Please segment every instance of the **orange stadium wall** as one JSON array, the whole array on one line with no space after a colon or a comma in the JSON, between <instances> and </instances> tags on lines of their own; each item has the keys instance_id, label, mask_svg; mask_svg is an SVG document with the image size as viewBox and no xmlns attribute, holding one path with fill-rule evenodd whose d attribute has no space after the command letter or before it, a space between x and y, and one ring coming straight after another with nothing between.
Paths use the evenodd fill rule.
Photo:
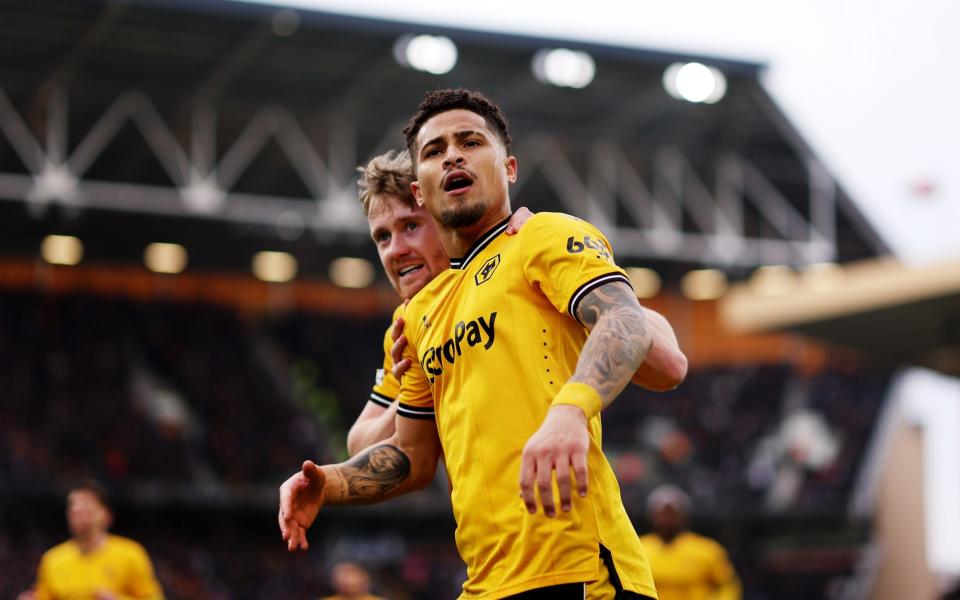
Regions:
<instances>
[{"instance_id":1,"label":"orange stadium wall","mask_svg":"<svg viewBox=\"0 0 960 600\"><path fill-rule=\"evenodd\" d=\"M38 260L0 259L0 289L43 292L51 294L84 293L141 300L160 300L186 302L203 302L230 308L246 315L297 310L358 316L388 315L399 302L393 290L383 284L360 290L345 289L326 282L299 280L284 284L266 283L244 274L215 272L211 273L188 272L175 275L154 274L141 267L112 265L53 266ZM655 298L643 300L643 304L668 316L693 368L714 366L768 363L792 363L809 372L818 371L828 361L850 357L797 336L779 334L735 335L723 328L718 317L717 303L713 301L692 302L677 294L664 293Z\"/></svg>"}]
</instances>

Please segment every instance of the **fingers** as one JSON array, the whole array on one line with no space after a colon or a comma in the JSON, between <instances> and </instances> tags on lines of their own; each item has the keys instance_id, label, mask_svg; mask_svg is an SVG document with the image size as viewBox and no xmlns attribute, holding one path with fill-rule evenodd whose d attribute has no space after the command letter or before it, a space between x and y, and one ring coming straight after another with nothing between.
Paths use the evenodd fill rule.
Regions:
<instances>
[{"instance_id":1,"label":"fingers","mask_svg":"<svg viewBox=\"0 0 960 600\"><path fill-rule=\"evenodd\" d=\"M546 459L537 460L536 486L540 497L540 501L543 506L546 517L554 517L556 513L551 478L553 469L550 461Z\"/></svg>"},{"instance_id":2,"label":"fingers","mask_svg":"<svg viewBox=\"0 0 960 600\"><path fill-rule=\"evenodd\" d=\"M391 331L391 337L395 342L400 337L403 331L404 326L405 322L403 317L399 317L393 324Z\"/></svg>"},{"instance_id":3,"label":"fingers","mask_svg":"<svg viewBox=\"0 0 960 600\"><path fill-rule=\"evenodd\" d=\"M559 498L561 510L568 513L571 509L571 494L570 467L569 463L565 461L561 461L555 465L556 471L556 477L558 485Z\"/></svg>"},{"instance_id":4,"label":"fingers","mask_svg":"<svg viewBox=\"0 0 960 600\"><path fill-rule=\"evenodd\" d=\"M506 235L513 235L519 232L524 223L534 214L525 207L520 207L512 215L505 231Z\"/></svg>"},{"instance_id":5,"label":"fingers","mask_svg":"<svg viewBox=\"0 0 960 600\"><path fill-rule=\"evenodd\" d=\"M392 373L397 380L401 379L404 373L409 369L412 364L411 358L405 358L400 361L395 363L391 370Z\"/></svg>"},{"instance_id":6,"label":"fingers","mask_svg":"<svg viewBox=\"0 0 960 600\"><path fill-rule=\"evenodd\" d=\"M573 467L573 472L576 482L577 490L580 497L586 497L588 490L588 471L586 453L574 452L571 458L571 463Z\"/></svg>"},{"instance_id":7,"label":"fingers","mask_svg":"<svg viewBox=\"0 0 960 600\"><path fill-rule=\"evenodd\" d=\"M407 344L407 338L403 335L401 335L395 339L393 346L391 348L391 359L395 365L402 362L404 350Z\"/></svg>"},{"instance_id":8,"label":"fingers","mask_svg":"<svg viewBox=\"0 0 960 600\"><path fill-rule=\"evenodd\" d=\"M536 473L535 462L525 449L522 457L520 481L520 494L528 513L533 514L537 513L537 508L536 499L533 486Z\"/></svg>"}]
</instances>

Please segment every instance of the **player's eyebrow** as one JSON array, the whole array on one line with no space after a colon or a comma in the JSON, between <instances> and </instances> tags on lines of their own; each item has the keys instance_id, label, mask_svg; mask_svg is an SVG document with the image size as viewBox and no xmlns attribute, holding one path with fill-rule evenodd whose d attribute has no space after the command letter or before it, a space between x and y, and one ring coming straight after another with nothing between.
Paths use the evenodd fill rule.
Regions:
<instances>
[{"instance_id":1,"label":"player's eyebrow","mask_svg":"<svg viewBox=\"0 0 960 600\"><path fill-rule=\"evenodd\" d=\"M475 135L481 136L485 139L487 138L483 132L472 130L462 130L454 133L454 137L460 140ZM444 136L440 135L424 143L421 148L421 152L432 145L442 143Z\"/></svg>"}]
</instances>

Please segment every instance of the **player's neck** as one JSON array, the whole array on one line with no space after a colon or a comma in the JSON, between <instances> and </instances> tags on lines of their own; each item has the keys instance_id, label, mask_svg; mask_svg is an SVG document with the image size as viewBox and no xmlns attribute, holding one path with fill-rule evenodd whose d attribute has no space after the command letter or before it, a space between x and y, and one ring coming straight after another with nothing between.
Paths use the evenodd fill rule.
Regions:
<instances>
[{"instance_id":1,"label":"player's neck","mask_svg":"<svg viewBox=\"0 0 960 600\"><path fill-rule=\"evenodd\" d=\"M451 229L440 227L439 231L441 244L449 257L453 258L462 258L474 243L486 233L497 225L510 217L511 211L509 204L505 204L495 210L488 211L482 218L472 225L461 228Z\"/></svg>"},{"instance_id":2,"label":"player's neck","mask_svg":"<svg viewBox=\"0 0 960 600\"><path fill-rule=\"evenodd\" d=\"M90 534L74 538L75 543L78 545L83 554L87 554L96 550L104 544L109 534L105 531L91 532Z\"/></svg>"}]
</instances>

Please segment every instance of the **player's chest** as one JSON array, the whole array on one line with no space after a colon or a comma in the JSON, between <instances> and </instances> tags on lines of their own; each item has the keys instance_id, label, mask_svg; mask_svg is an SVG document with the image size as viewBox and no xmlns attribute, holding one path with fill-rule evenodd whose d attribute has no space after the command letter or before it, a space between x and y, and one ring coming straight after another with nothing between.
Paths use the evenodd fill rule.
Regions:
<instances>
[{"instance_id":1,"label":"player's chest","mask_svg":"<svg viewBox=\"0 0 960 600\"><path fill-rule=\"evenodd\" d=\"M501 271L502 259L499 253L471 265L466 269L450 274L441 289L424 307L419 319L417 345L422 364L428 375L439 375L444 369L464 360L475 353L492 351L496 347L499 333L504 332L511 320L511 299L517 292L517 273Z\"/></svg>"}]
</instances>

